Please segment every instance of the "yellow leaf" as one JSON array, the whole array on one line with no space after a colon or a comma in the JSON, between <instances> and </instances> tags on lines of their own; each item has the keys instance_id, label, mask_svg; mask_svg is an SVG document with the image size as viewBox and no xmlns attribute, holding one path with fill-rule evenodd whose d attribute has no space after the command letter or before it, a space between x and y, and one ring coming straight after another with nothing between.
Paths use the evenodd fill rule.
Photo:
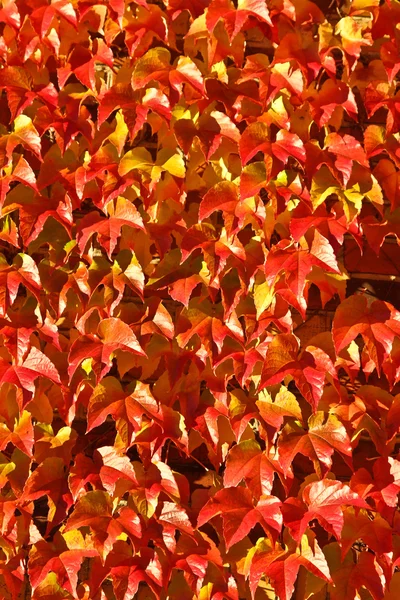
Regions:
<instances>
[{"instance_id":1,"label":"yellow leaf","mask_svg":"<svg viewBox=\"0 0 400 600\"><path fill-rule=\"evenodd\" d=\"M197 597L198 600L211 600L212 596L213 584L212 582L209 582L201 588L200 592Z\"/></svg>"},{"instance_id":2,"label":"yellow leaf","mask_svg":"<svg viewBox=\"0 0 400 600\"><path fill-rule=\"evenodd\" d=\"M168 77L168 72L170 68L170 60L171 56L169 51L166 48L158 47L150 50L136 62L132 78L132 86L134 90L142 88L149 82L153 80L159 80Z\"/></svg>"},{"instance_id":3,"label":"yellow leaf","mask_svg":"<svg viewBox=\"0 0 400 600\"><path fill-rule=\"evenodd\" d=\"M323 204L327 197L332 194L340 194L340 189L337 181L336 181L327 167L324 164L318 171L313 178L310 193L311 199L314 209Z\"/></svg>"},{"instance_id":4,"label":"yellow leaf","mask_svg":"<svg viewBox=\"0 0 400 600\"><path fill-rule=\"evenodd\" d=\"M121 155L127 137L129 132L129 130L124 120L123 113L119 110L116 114L116 126L114 132L107 137L117 150L119 155Z\"/></svg>"},{"instance_id":5,"label":"yellow leaf","mask_svg":"<svg viewBox=\"0 0 400 600\"><path fill-rule=\"evenodd\" d=\"M146 148L142 147L138 147L126 153L120 161L118 171L119 175L123 176L130 172L131 170L136 169L141 170L150 174L153 167L153 161L150 152Z\"/></svg>"},{"instance_id":6,"label":"yellow leaf","mask_svg":"<svg viewBox=\"0 0 400 600\"><path fill-rule=\"evenodd\" d=\"M91 375L90 374L92 371L92 365L93 359L91 358L86 358L81 364L82 369L84 370L87 375Z\"/></svg>"},{"instance_id":7,"label":"yellow leaf","mask_svg":"<svg viewBox=\"0 0 400 600\"><path fill-rule=\"evenodd\" d=\"M158 153L157 158L156 165L160 166L163 170L168 172L172 175L180 178L184 178L186 170L184 161L183 157L180 153L176 153L172 154L170 149L163 149Z\"/></svg>"},{"instance_id":8,"label":"yellow leaf","mask_svg":"<svg viewBox=\"0 0 400 600\"><path fill-rule=\"evenodd\" d=\"M353 187L344 191L344 192L339 195L343 199L344 211L349 222L352 221L356 214L361 210L362 206L362 201L364 196L359 190L359 186L358 184ZM350 205L353 204L354 208Z\"/></svg>"},{"instance_id":9,"label":"yellow leaf","mask_svg":"<svg viewBox=\"0 0 400 600\"><path fill-rule=\"evenodd\" d=\"M339 33L342 39L343 48L348 54L359 57L362 45L372 45L372 40L369 33L369 37L363 37L363 31L372 23L372 14L368 17L364 18L365 17L357 18L348 16L341 19L336 26L335 33Z\"/></svg>"},{"instance_id":10,"label":"yellow leaf","mask_svg":"<svg viewBox=\"0 0 400 600\"><path fill-rule=\"evenodd\" d=\"M353 0L351 4L351 6L352 12L361 11L374 7L379 7L380 3L380 0Z\"/></svg>"},{"instance_id":11,"label":"yellow leaf","mask_svg":"<svg viewBox=\"0 0 400 600\"><path fill-rule=\"evenodd\" d=\"M271 304L274 298L274 288L265 281L260 284L255 283L254 290L254 301L257 315L257 319L259 319L261 315Z\"/></svg>"},{"instance_id":12,"label":"yellow leaf","mask_svg":"<svg viewBox=\"0 0 400 600\"><path fill-rule=\"evenodd\" d=\"M261 414L268 409L268 412L275 417L288 416L295 418L301 422L302 420L302 413L298 402L295 397L285 386L281 386L280 391L276 394L274 402L270 395L266 390L262 390L259 395L259 399L256 403L259 409Z\"/></svg>"},{"instance_id":13,"label":"yellow leaf","mask_svg":"<svg viewBox=\"0 0 400 600\"><path fill-rule=\"evenodd\" d=\"M50 571L46 576L39 584L35 589L34 598L38 600L41 598L50 598L53 600L60 600L66 598L71 598L71 595L67 591L62 588L58 582L57 576L55 572Z\"/></svg>"}]
</instances>

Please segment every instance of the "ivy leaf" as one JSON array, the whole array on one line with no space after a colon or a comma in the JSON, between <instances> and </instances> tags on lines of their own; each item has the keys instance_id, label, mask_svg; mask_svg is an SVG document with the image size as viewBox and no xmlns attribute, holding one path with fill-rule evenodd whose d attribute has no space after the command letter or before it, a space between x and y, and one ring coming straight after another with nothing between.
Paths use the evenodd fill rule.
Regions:
<instances>
[{"instance_id":1,"label":"ivy leaf","mask_svg":"<svg viewBox=\"0 0 400 600\"><path fill-rule=\"evenodd\" d=\"M343 424L333 414L326 417L322 411L320 411L310 417L308 421L308 430L304 429L295 423L289 423L284 427L282 436L279 438L278 445L279 462L286 474L289 470L292 462L296 455L300 453L307 457L313 462L314 468L319 477L323 477L329 470L332 464L332 456L335 450L341 454L345 460L352 455L352 450L349 437Z\"/></svg>"},{"instance_id":2,"label":"ivy leaf","mask_svg":"<svg viewBox=\"0 0 400 600\"><path fill-rule=\"evenodd\" d=\"M266 183L267 177L267 172L265 162L257 161L247 165L242 169L240 177L240 195L242 200L256 195Z\"/></svg>"},{"instance_id":3,"label":"ivy leaf","mask_svg":"<svg viewBox=\"0 0 400 600\"><path fill-rule=\"evenodd\" d=\"M113 54L111 50L101 38L95 40L92 51L80 44L76 44L69 56L66 66L62 67L57 70L58 80L60 88L64 87L67 81L72 74L76 76L83 85L90 89L95 90L96 83L95 74L95 66L97 62L103 63L112 69L113 63Z\"/></svg>"},{"instance_id":4,"label":"ivy leaf","mask_svg":"<svg viewBox=\"0 0 400 600\"><path fill-rule=\"evenodd\" d=\"M378 163L374 170L374 174L390 202L392 211L393 211L400 206L400 194L399 190L400 184L400 180L399 173L392 161L387 159L381 159Z\"/></svg>"},{"instance_id":5,"label":"ivy leaf","mask_svg":"<svg viewBox=\"0 0 400 600\"><path fill-rule=\"evenodd\" d=\"M284 164L286 164L290 156L296 159L301 163L305 161L306 153L302 140L295 134L282 129L277 134L275 142L271 145L273 154Z\"/></svg>"},{"instance_id":6,"label":"ivy leaf","mask_svg":"<svg viewBox=\"0 0 400 600\"><path fill-rule=\"evenodd\" d=\"M26 405L35 391L35 381L40 376L45 378L57 384L61 384L59 373L49 358L35 347L32 347L28 355L21 365L11 365L3 360L0 360L0 383L10 383L23 390L23 401L21 407Z\"/></svg>"},{"instance_id":7,"label":"ivy leaf","mask_svg":"<svg viewBox=\"0 0 400 600\"><path fill-rule=\"evenodd\" d=\"M34 443L34 433L31 415L28 411L23 411L15 425L11 431L5 423L0 423L0 450L5 450L9 442L26 454L31 457Z\"/></svg>"},{"instance_id":8,"label":"ivy leaf","mask_svg":"<svg viewBox=\"0 0 400 600\"><path fill-rule=\"evenodd\" d=\"M213 347L214 343L219 353L227 335L238 342L243 342L243 332L237 317L233 314L224 322L221 314L216 313L212 306L207 303L198 304L192 303L188 310L183 311L181 315L181 324L179 321L177 326L181 331L177 337L178 344L182 348L187 345L194 335L198 335L201 341L212 355L214 354Z\"/></svg>"},{"instance_id":9,"label":"ivy leaf","mask_svg":"<svg viewBox=\"0 0 400 600\"><path fill-rule=\"evenodd\" d=\"M357 591L365 587L371 594L374 600L381 600L385 597L381 577L381 569L376 560L374 555L368 552L361 552L356 564L349 554L342 562L339 545L334 544L329 544L326 548L327 557L331 565L332 584L329 587L329 592L333 600L347 599L354 598Z\"/></svg>"},{"instance_id":10,"label":"ivy leaf","mask_svg":"<svg viewBox=\"0 0 400 600\"><path fill-rule=\"evenodd\" d=\"M0 298L0 316L4 316L8 307L14 303L21 285L25 286L33 295L37 297L41 288L41 282L39 272L36 263L31 257L26 254L18 254L15 258L11 267L7 262L4 256L0 255L0 281L1 285Z\"/></svg>"},{"instance_id":11,"label":"ivy leaf","mask_svg":"<svg viewBox=\"0 0 400 600\"><path fill-rule=\"evenodd\" d=\"M281 507L285 524L289 529L294 540L300 543L301 539L305 532L308 525L313 519L317 519L320 524L327 532L332 534L339 540L340 540L344 522L344 517L342 507L345 505L350 505L354 507L369 508L368 504L347 486L340 482L328 479L312 483L306 486L302 493L302 502L294 498L289 498Z\"/></svg>"},{"instance_id":12,"label":"ivy leaf","mask_svg":"<svg viewBox=\"0 0 400 600\"><path fill-rule=\"evenodd\" d=\"M276 395L274 401L268 393L264 391L259 395L259 399L256 403L259 409L262 419L277 430L281 428L285 417L292 417L298 421L302 421L302 415L300 407L295 395L288 391L285 387L281 387L280 391Z\"/></svg>"},{"instance_id":13,"label":"ivy leaf","mask_svg":"<svg viewBox=\"0 0 400 600\"><path fill-rule=\"evenodd\" d=\"M156 451L159 444L163 445L164 440L160 434L160 430L164 432L165 439L169 437L177 440L181 439L182 443L186 444L184 428L181 415L169 407L158 403L150 391L149 387L138 381L135 390L130 394L125 393L115 377L106 377L94 390L89 402L88 413L88 432L102 424L108 415L112 416L115 421L124 448L128 448L135 442L135 434L139 434L145 426L147 420L152 419L156 427L155 432Z\"/></svg>"},{"instance_id":14,"label":"ivy leaf","mask_svg":"<svg viewBox=\"0 0 400 600\"><path fill-rule=\"evenodd\" d=\"M8 135L3 136L0 145L0 162L3 167L10 163L14 149L20 144L30 151L41 161L41 140L37 130L28 116L24 115L18 115L14 121L14 132Z\"/></svg>"},{"instance_id":15,"label":"ivy leaf","mask_svg":"<svg viewBox=\"0 0 400 600\"><path fill-rule=\"evenodd\" d=\"M331 581L329 568L325 557L316 539L310 535L302 537L300 548L294 551L291 549L282 550L281 548L275 550L270 548L266 551L256 552L252 559L250 570L249 584L253 599L260 579L264 573L273 583L275 590L281 600L290 600L292 597L294 586L300 566L303 566L308 571L317 577L327 582Z\"/></svg>"},{"instance_id":16,"label":"ivy leaf","mask_svg":"<svg viewBox=\"0 0 400 600\"><path fill-rule=\"evenodd\" d=\"M83 218L80 224L78 234L78 245L82 255L89 240L93 235L97 235L97 238L102 247L106 250L107 254L110 259L116 247L118 239L121 235L121 230L123 226L132 227L144 231L144 225L141 217L135 206L130 202L124 198L118 197L117 201L108 203L105 209L108 214L108 218L103 218L96 213L90 213Z\"/></svg>"},{"instance_id":17,"label":"ivy leaf","mask_svg":"<svg viewBox=\"0 0 400 600\"><path fill-rule=\"evenodd\" d=\"M282 241L277 244L268 255L265 267L265 273L267 282L271 285L277 282L278 278L283 276L288 288L294 295L303 314L306 308L306 302L304 296L304 290L306 283L306 278L314 266L319 267L327 272L339 274L340 272L333 250L327 239L316 230L312 244L309 250L296 247L293 243Z\"/></svg>"},{"instance_id":18,"label":"ivy leaf","mask_svg":"<svg viewBox=\"0 0 400 600\"><path fill-rule=\"evenodd\" d=\"M342 557L345 557L353 544L360 539L379 556L386 553L393 551L392 535L390 526L386 520L377 513L373 517L372 521L366 510L356 510L349 507L344 510L344 521L339 542L342 549Z\"/></svg>"},{"instance_id":19,"label":"ivy leaf","mask_svg":"<svg viewBox=\"0 0 400 600\"><path fill-rule=\"evenodd\" d=\"M68 511L73 504L73 499L67 483L67 473L64 461L60 458L46 458L29 477L24 488L22 496L22 500L26 502L30 502L46 496L49 504L49 509L47 517L47 535L54 526L59 524L65 517Z\"/></svg>"},{"instance_id":20,"label":"ivy leaf","mask_svg":"<svg viewBox=\"0 0 400 600\"><path fill-rule=\"evenodd\" d=\"M78 367L87 359L91 360L95 373L102 377L110 370L112 363L112 354L117 350L121 350L136 355L145 356L145 353L141 347L136 337L129 326L119 319L113 317L102 320L98 326L96 335L86 335L80 337L72 344L69 355L69 363L68 374L71 380Z\"/></svg>"},{"instance_id":21,"label":"ivy leaf","mask_svg":"<svg viewBox=\"0 0 400 600\"><path fill-rule=\"evenodd\" d=\"M269 127L264 122L255 122L248 126L241 136L239 144L239 148L242 164L244 167L258 152L268 150L270 146L269 135Z\"/></svg>"},{"instance_id":22,"label":"ivy leaf","mask_svg":"<svg viewBox=\"0 0 400 600\"><path fill-rule=\"evenodd\" d=\"M141 170L145 172L151 172L153 165L153 161L152 157L150 153L146 148L142 147L138 147L130 151L125 154L120 161L118 169L120 175L123 176L130 172L132 170Z\"/></svg>"},{"instance_id":23,"label":"ivy leaf","mask_svg":"<svg viewBox=\"0 0 400 600\"><path fill-rule=\"evenodd\" d=\"M188 277L180 279L170 285L170 294L172 298L178 302L181 302L187 309L189 304L190 298L194 289L202 282L202 278L198 274L194 274Z\"/></svg>"},{"instance_id":24,"label":"ivy leaf","mask_svg":"<svg viewBox=\"0 0 400 600\"><path fill-rule=\"evenodd\" d=\"M256 499L264 495L271 494L272 490L275 472L281 477L283 476L280 465L273 457L262 451L258 443L254 440L244 440L230 449L226 461L226 465L224 475L224 485L229 488L237 486L244 480Z\"/></svg>"},{"instance_id":25,"label":"ivy leaf","mask_svg":"<svg viewBox=\"0 0 400 600\"><path fill-rule=\"evenodd\" d=\"M150 50L136 62L132 77L132 86L134 90L139 89L144 87L153 80L166 83L168 79L168 75L171 68L170 63L171 56L169 51L165 48L158 47Z\"/></svg>"},{"instance_id":26,"label":"ivy leaf","mask_svg":"<svg viewBox=\"0 0 400 600\"><path fill-rule=\"evenodd\" d=\"M55 540L51 543L44 540L40 541L32 547L28 565L30 579L33 591L42 583L50 572L57 574L57 580L68 592L75 596L78 582L78 574L83 562L87 558L97 556L96 550L85 547L85 541L81 533L75 530L61 535L56 533Z\"/></svg>"},{"instance_id":27,"label":"ivy leaf","mask_svg":"<svg viewBox=\"0 0 400 600\"><path fill-rule=\"evenodd\" d=\"M293 378L299 391L312 407L314 414L317 410L319 401L322 395L326 377L330 376L332 382L338 386L337 375L333 364L329 356L319 348L308 346L299 357L299 340L292 334L278 334L273 339L268 348L261 376L259 389L261 390L268 386L281 382L285 376L289 376Z\"/></svg>"},{"instance_id":28,"label":"ivy leaf","mask_svg":"<svg viewBox=\"0 0 400 600\"><path fill-rule=\"evenodd\" d=\"M231 41L237 36L249 17L255 17L272 25L271 19L266 4L263 0L239 0L236 11L233 4L228 0L213 0L209 5L206 16L206 24L210 31L213 32L217 23L220 19L224 20L225 27Z\"/></svg>"},{"instance_id":29,"label":"ivy leaf","mask_svg":"<svg viewBox=\"0 0 400 600\"><path fill-rule=\"evenodd\" d=\"M362 336L369 356L379 374L381 370L381 365L390 353L395 337L400 335L400 313L389 303L378 300L370 302L365 295L353 295L341 303L336 312L333 324L332 333L336 351L338 354L351 343L358 335Z\"/></svg>"},{"instance_id":30,"label":"ivy leaf","mask_svg":"<svg viewBox=\"0 0 400 600\"><path fill-rule=\"evenodd\" d=\"M94 534L94 543L97 550L102 558L106 558L118 536L123 532L123 528L117 519L113 517L113 509L111 497L104 491L99 490L89 492L80 498L75 505L73 512L69 515L65 530L67 532L84 527L90 527ZM136 538L141 535L141 527L139 518L136 516L135 522L132 518L131 531L135 531Z\"/></svg>"},{"instance_id":31,"label":"ivy leaf","mask_svg":"<svg viewBox=\"0 0 400 600\"><path fill-rule=\"evenodd\" d=\"M202 221L211 215L214 211L219 210L229 213L234 213L236 207L239 201L236 186L228 181L223 181L219 183L206 193L201 202L199 210L199 220Z\"/></svg>"},{"instance_id":32,"label":"ivy leaf","mask_svg":"<svg viewBox=\"0 0 400 600\"><path fill-rule=\"evenodd\" d=\"M217 515L221 515L223 520L223 533L227 549L244 538L257 523L261 524L267 534L270 534L272 538L276 538L281 529L282 524L279 499L274 496L263 496L256 505L254 505L251 492L247 489L238 487L226 488L217 492L200 511L197 526L200 527Z\"/></svg>"},{"instance_id":33,"label":"ivy leaf","mask_svg":"<svg viewBox=\"0 0 400 600\"><path fill-rule=\"evenodd\" d=\"M369 164L364 150L360 143L352 136L348 135L341 136L336 133L330 133L325 140L325 145L329 153L335 154L335 166L338 172L342 174L344 184L347 185L351 175L353 161L356 161L364 167L369 168Z\"/></svg>"}]
</instances>

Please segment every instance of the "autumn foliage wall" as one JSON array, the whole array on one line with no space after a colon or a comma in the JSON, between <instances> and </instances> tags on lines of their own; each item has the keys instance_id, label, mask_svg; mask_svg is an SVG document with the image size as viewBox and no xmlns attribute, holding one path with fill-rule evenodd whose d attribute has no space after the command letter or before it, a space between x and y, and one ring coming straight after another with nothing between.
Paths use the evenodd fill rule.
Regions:
<instances>
[{"instance_id":1,"label":"autumn foliage wall","mask_svg":"<svg viewBox=\"0 0 400 600\"><path fill-rule=\"evenodd\" d=\"M364 262L390 244L395 277L400 263L396 236L400 234L400 4L397 0L315 3L308 0L138 0L1 0L0 5L0 385L0 598L6 600L155 600L270 600L397 600L400 596L399 433L400 411L400 313L388 289L384 297L351 287L346 261L346 244L352 244ZM307 335L307 322L316 315L326 315L325 328Z\"/></svg>"}]
</instances>

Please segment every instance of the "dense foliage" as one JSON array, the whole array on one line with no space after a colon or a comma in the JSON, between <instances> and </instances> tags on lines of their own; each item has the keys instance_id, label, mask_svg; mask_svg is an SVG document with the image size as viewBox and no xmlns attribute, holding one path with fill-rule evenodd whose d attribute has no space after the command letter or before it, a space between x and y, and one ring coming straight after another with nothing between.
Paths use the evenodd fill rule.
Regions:
<instances>
[{"instance_id":1,"label":"dense foliage","mask_svg":"<svg viewBox=\"0 0 400 600\"><path fill-rule=\"evenodd\" d=\"M400 3L395 0L352 0L314 3L308 0L14 0L0 1L0 247L0 595L2 599L170 600L290 600L394 600L399 598L400 533L398 436L400 419L400 312L386 299L348 285L346 243L369 256L400 234ZM328 325L311 333L306 324L319 313Z\"/></svg>"}]
</instances>

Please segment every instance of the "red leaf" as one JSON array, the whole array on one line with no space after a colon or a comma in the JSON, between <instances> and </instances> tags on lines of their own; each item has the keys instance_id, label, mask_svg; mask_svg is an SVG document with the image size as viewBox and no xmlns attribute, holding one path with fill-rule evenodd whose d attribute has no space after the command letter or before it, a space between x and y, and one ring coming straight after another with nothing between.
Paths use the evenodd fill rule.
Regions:
<instances>
[{"instance_id":1,"label":"red leaf","mask_svg":"<svg viewBox=\"0 0 400 600\"><path fill-rule=\"evenodd\" d=\"M260 151L265 151L270 147L269 136L269 128L264 122L255 122L248 126L243 133L240 139L239 148L242 164L244 166Z\"/></svg>"},{"instance_id":2,"label":"red leaf","mask_svg":"<svg viewBox=\"0 0 400 600\"><path fill-rule=\"evenodd\" d=\"M294 586L300 566L302 566L314 575L326 581L330 581L330 574L328 565L324 555L316 540L310 536L308 538L304 536L301 543L300 551L292 552L289 549L285 550L280 549L257 553L253 557L250 569L250 587L253 599L260 579L264 573L273 583L275 590L281 600L290 600L292 597Z\"/></svg>"},{"instance_id":3,"label":"red leaf","mask_svg":"<svg viewBox=\"0 0 400 600\"><path fill-rule=\"evenodd\" d=\"M302 141L298 136L283 129L281 129L276 136L276 140L272 145L272 152L280 161L286 164L289 157L289 155L301 162L304 162L306 157L306 152Z\"/></svg>"},{"instance_id":4,"label":"red leaf","mask_svg":"<svg viewBox=\"0 0 400 600\"><path fill-rule=\"evenodd\" d=\"M100 490L88 492L78 500L71 515L69 515L65 530L67 532L77 528L86 527L90 527L94 534L94 542L96 547L102 558L105 558L112 549L114 543L124 529L117 519L113 518L113 509L111 497L105 492ZM141 530L138 530L140 536Z\"/></svg>"},{"instance_id":5,"label":"red leaf","mask_svg":"<svg viewBox=\"0 0 400 600\"><path fill-rule=\"evenodd\" d=\"M69 355L69 363L68 374L71 380L74 374L83 361L87 359L94 361L94 370L102 377L111 369L111 355L118 349L135 355L146 356L140 345L136 337L129 326L118 318L108 318L100 322L97 329L97 335L83 336L79 337L72 345Z\"/></svg>"},{"instance_id":6,"label":"red leaf","mask_svg":"<svg viewBox=\"0 0 400 600\"><path fill-rule=\"evenodd\" d=\"M349 505L364 508L369 508L368 504L355 493L351 491L349 487L340 482L328 479L312 483L306 486L302 493L303 503L293 498L289 498L281 507L285 525L289 527L293 539L299 543L308 525L313 519L317 519L320 524L327 532L333 534L339 541L341 536L344 520L342 505Z\"/></svg>"},{"instance_id":7,"label":"red leaf","mask_svg":"<svg viewBox=\"0 0 400 600\"><path fill-rule=\"evenodd\" d=\"M266 494L270 494L272 490L275 472L282 476L281 468L277 462L265 452L261 451L259 444L253 440L245 440L234 446L228 453L224 475L224 485L229 488L238 485L244 480L256 499Z\"/></svg>"},{"instance_id":8,"label":"red leaf","mask_svg":"<svg viewBox=\"0 0 400 600\"><path fill-rule=\"evenodd\" d=\"M364 150L359 142L352 136L347 135L341 136L336 133L331 133L326 137L325 146L328 150L328 151L336 156L335 165L338 172L342 174L344 183L346 186L350 178L353 162L356 161L364 167L369 168L369 164Z\"/></svg>"},{"instance_id":9,"label":"red leaf","mask_svg":"<svg viewBox=\"0 0 400 600\"><path fill-rule=\"evenodd\" d=\"M316 412L323 392L325 379L329 377L334 384L338 387L338 378L331 359L324 351L319 348L308 346L302 354L298 357L299 347L299 340L292 334L278 334L273 339L268 348L260 380L260 390L266 387L281 382L285 376L292 376L300 392L313 408L313 412Z\"/></svg>"},{"instance_id":10,"label":"red leaf","mask_svg":"<svg viewBox=\"0 0 400 600\"><path fill-rule=\"evenodd\" d=\"M170 294L173 299L184 304L185 307L188 308L189 301L193 291L202 281L201 276L194 274L190 276L179 280L175 282L170 285Z\"/></svg>"},{"instance_id":11,"label":"red leaf","mask_svg":"<svg viewBox=\"0 0 400 600\"><path fill-rule=\"evenodd\" d=\"M0 383L10 383L23 390L24 400L23 405L25 405L35 391L35 385L34 383L39 376L49 379L55 383L61 384L60 378L58 372L53 364L48 357L34 347L32 347L27 357L21 366L11 365L4 361L0 360Z\"/></svg>"},{"instance_id":12,"label":"red leaf","mask_svg":"<svg viewBox=\"0 0 400 600\"><path fill-rule=\"evenodd\" d=\"M115 202L110 202L107 206L108 218L102 218L96 213L90 213L81 221L78 236L78 242L81 253L83 253L89 239L96 234L99 242L106 251L110 259L116 247L118 238L121 236L121 230L124 225L138 229L144 230L142 218L134 205L120 196Z\"/></svg>"},{"instance_id":13,"label":"red leaf","mask_svg":"<svg viewBox=\"0 0 400 600\"><path fill-rule=\"evenodd\" d=\"M180 414L167 406L159 404L151 393L149 387L138 381L135 390L130 394L125 393L116 378L106 377L94 390L89 402L87 432L102 424L110 414L116 422L116 426L121 438L122 448L127 449L134 443L136 435L141 431L142 423L147 422L150 418L156 427L154 443L155 451L164 444L166 438L170 438L180 442L185 447L187 443L186 434Z\"/></svg>"},{"instance_id":14,"label":"red leaf","mask_svg":"<svg viewBox=\"0 0 400 600\"><path fill-rule=\"evenodd\" d=\"M73 499L67 484L67 474L64 462L61 458L46 458L29 477L25 484L22 496L22 500L26 502L30 502L46 496L48 500L49 508L47 519L47 535L52 528L63 520L73 503Z\"/></svg>"},{"instance_id":15,"label":"red leaf","mask_svg":"<svg viewBox=\"0 0 400 600\"><path fill-rule=\"evenodd\" d=\"M335 314L332 331L336 352L339 353L345 348L359 335L363 337L369 356L379 374L382 363L389 354L395 337L400 335L400 314L391 304L378 300L370 302L366 295L355 295L348 298L340 304Z\"/></svg>"},{"instance_id":16,"label":"red leaf","mask_svg":"<svg viewBox=\"0 0 400 600\"><path fill-rule=\"evenodd\" d=\"M211 215L214 211L219 210L229 213L234 213L236 207L239 201L236 186L230 182L226 181L222 181L208 191L202 199L199 210L199 220L202 221Z\"/></svg>"},{"instance_id":17,"label":"red leaf","mask_svg":"<svg viewBox=\"0 0 400 600\"><path fill-rule=\"evenodd\" d=\"M304 291L306 283L306 278L314 266L321 268L323 271L333 273L340 273L333 250L327 239L316 230L314 236L312 245L309 251L296 247L292 242L282 241L275 245L268 255L265 267L265 271L267 282L271 285L277 282L280 277L284 277L285 282L288 288L294 295L302 312L306 310L306 302L304 296Z\"/></svg>"},{"instance_id":18,"label":"red leaf","mask_svg":"<svg viewBox=\"0 0 400 600\"><path fill-rule=\"evenodd\" d=\"M315 470L319 477L324 476L329 470L332 464L332 456L335 450L339 452L345 459L351 456L352 452L349 438L345 428L334 415L329 415L326 419L323 412L318 412L309 418L308 425L308 431L304 429L295 423L286 425L279 439L278 444L279 462L283 468L284 472L287 473L293 460L298 453L305 455L313 462Z\"/></svg>"},{"instance_id":19,"label":"red leaf","mask_svg":"<svg viewBox=\"0 0 400 600\"><path fill-rule=\"evenodd\" d=\"M32 586L33 592L41 582L43 582L49 572L56 573L59 583L69 592L75 596L78 582L78 574L84 560L90 557L97 556L97 552L92 549L85 548L84 537L73 531L73 535L56 535L56 541L51 544L44 540L39 542L33 546L28 565L30 581Z\"/></svg>"},{"instance_id":20,"label":"red leaf","mask_svg":"<svg viewBox=\"0 0 400 600\"><path fill-rule=\"evenodd\" d=\"M223 531L227 549L244 538L257 523L261 524L267 534L271 535L272 538L276 538L281 529L282 519L280 511L280 500L274 496L263 496L256 505L254 505L251 492L244 488L236 487L234 488L226 488L217 492L207 503L202 509L199 514L197 526L200 527L213 518L218 515L222 515L223 523Z\"/></svg>"},{"instance_id":21,"label":"red leaf","mask_svg":"<svg viewBox=\"0 0 400 600\"><path fill-rule=\"evenodd\" d=\"M6 449L7 445L11 443L24 453L31 457L34 443L34 433L30 412L24 411L15 425L11 432L5 423L0 423L0 450Z\"/></svg>"}]
</instances>

